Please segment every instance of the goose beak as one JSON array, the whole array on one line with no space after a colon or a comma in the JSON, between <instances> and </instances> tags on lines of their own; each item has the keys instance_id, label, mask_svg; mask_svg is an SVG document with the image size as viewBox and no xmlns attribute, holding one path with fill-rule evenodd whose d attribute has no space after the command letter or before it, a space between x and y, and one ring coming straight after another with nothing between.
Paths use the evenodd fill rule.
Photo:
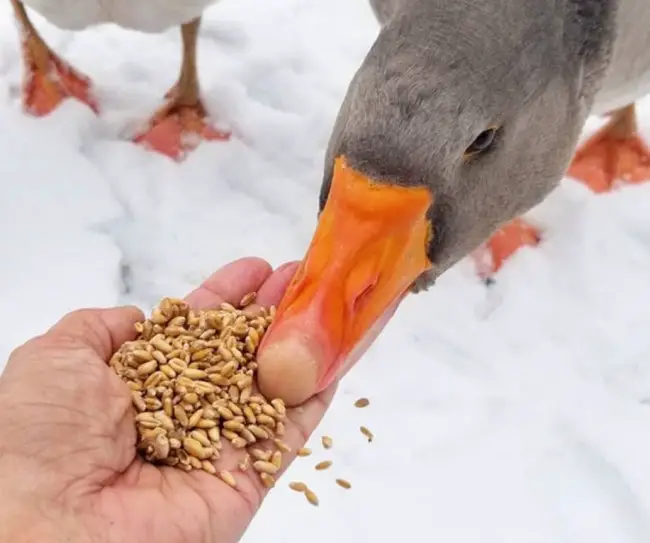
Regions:
<instances>
[{"instance_id":1,"label":"goose beak","mask_svg":"<svg viewBox=\"0 0 650 543\"><path fill-rule=\"evenodd\" d=\"M299 404L326 388L349 369L370 345L391 317L417 277L433 266L426 256L432 230L426 215L433 202L431 191L424 187L405 187L376 182L346 165L345 159L341 157L336 160L329 196L306 254L277 310L274 321L266 334L258 355L260 388L267 397L282 397L290 405Z\"/></svg>"}]
</instances>

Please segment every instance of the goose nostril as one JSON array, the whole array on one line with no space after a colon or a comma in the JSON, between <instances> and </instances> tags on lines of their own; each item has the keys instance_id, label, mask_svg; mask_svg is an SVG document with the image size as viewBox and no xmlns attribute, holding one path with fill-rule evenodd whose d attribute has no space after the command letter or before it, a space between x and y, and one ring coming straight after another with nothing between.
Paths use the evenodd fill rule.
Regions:
<instances>
[{"instance_id":1,"label":"goose nostril","mask_svg":"<svg viewBox=\"0 0 650 543\"><path fill-rule=\"evenodd\" d=\"M352 307L352 311L356 312L360 311L363 307L369 296L372 292L376 286L379 280L379 277L377 277L369 284L358 294L354 300Z\"/></svg>"}]
</instances>

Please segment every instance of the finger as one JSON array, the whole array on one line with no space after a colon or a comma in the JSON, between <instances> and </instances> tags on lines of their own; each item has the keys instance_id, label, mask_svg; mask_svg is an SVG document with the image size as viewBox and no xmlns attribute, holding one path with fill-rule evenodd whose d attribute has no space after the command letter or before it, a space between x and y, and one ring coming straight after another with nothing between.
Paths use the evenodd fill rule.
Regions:
<instances>
[{"instance_id":1,"label":"finger","mask_svg":"<svg viewBox=\"0 0 650 543\"><path fill-rule=\"evenodd\" d=\"M48 331L42 339L50 339L67 338L72 339L81 346L90 347L98 356L107 361L112 355L124 342L134 339L136 335L134 324L144 319L143 313L134 305L114 308L104 309L83 309L72 312L66 315L52 327Z\"/></svg>"},{"instance_id":2,"label":"finger","mask_svg":"<svg viewBox=\"0 0 650 543\"><path fill-rule=\"evenodd\" d=\"M250 292L256 291L272 273L272 267L265 260L255 257L247 257L232 262L219 269L207 279L196 289L186 296L185 300L195 309L204 309L217 306L224 301L233 304L238 304L243 296Z\"/></svg>"},{"instance_id":3,"label":"finger","mask_svg":"<svg viewBox=\"0 0 650 543\"><path fill-rule=\"evenodd\" d=\"M298 268L300 262L289 262L278 267L259 289L255 303L265 307L269 307L273 305L278 306L287 288Z\"/></svg>"}]
</instances>

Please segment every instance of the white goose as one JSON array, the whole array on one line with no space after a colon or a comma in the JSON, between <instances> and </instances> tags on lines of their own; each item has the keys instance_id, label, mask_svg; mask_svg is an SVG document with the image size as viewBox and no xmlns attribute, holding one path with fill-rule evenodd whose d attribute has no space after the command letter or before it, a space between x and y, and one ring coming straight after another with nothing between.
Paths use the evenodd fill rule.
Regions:
<instances>
[{"instance_id":1,"label":"white goose","mask_svg":"<svg viewBox=\"0 0 650 543\"><path fill-rule=\"evenodd\" d=\"M230 134L216 130L208 124L206 111L201 101L196 62L197 38L203 11L217 0L24 0L10 0L20 29L24 64L23 107L35 116L46 116L67 98L74 98L85 103L96 113L100 110L91 90L92 82L87 76L79 72L53 52L30 21L25 5L35 10L56 26L69 30L81 30L94 25L112 23L126 28L150 33L161 32L174 25L181 26L183 52L179 80L165 96L166 101L158 111L153 114L146 128L133 139L135 141L178 160L200 140L227 140Z\"/></svg>"}]
</instances>

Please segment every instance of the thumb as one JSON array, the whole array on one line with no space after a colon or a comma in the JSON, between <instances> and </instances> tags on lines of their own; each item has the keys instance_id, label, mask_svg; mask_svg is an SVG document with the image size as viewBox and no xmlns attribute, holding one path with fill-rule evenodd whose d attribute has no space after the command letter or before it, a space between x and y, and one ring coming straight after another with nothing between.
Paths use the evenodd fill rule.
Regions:
<instances>
[{"instance_id":1,"label":"thumb","mask_svg":"<svg viewBox=\"0 0 650 543\"><path fill-rule=\"evenodd\" d=\"M73 340L78 346L85 346L91 349L106 362L123 343L132 339L136 336L134 325L137 321L145 319L143 314L136 306L124 306L115 308L103 309L83 309L74 311L66 315L49 330L43 337L54 340L59 339Z\"/></svg>"}]
</instances>

